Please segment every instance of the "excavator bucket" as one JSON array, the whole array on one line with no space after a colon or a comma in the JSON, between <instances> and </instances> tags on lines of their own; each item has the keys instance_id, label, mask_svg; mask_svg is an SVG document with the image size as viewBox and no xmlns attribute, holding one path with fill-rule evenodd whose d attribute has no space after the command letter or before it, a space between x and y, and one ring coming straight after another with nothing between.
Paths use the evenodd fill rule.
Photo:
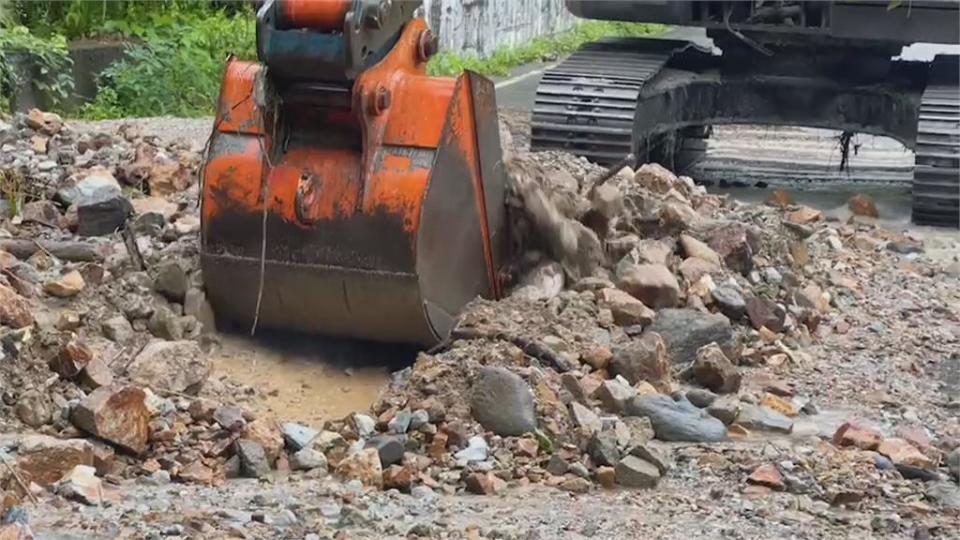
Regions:
<instances>
[{"instance_id":1,"label":"excavator bucket","mask_svg":"<svg viewBox=\"0 0 960 540\"><path fill-rule=\"evenodd\" d=\"M424 71L432 39L422 18L406 22L398 40L382 58L350 82L318 81L308 78L271 78L271 67L258 63L228 60L213 132L203 172L201 256L206 292L218 319L242 324L377 341L431 345L447 336L463 304L478 296L494 298L501 294L497 275L504 241L504 178L493 84L472 72L453 79L428 77Z\"/></svg>"}]
</instances>

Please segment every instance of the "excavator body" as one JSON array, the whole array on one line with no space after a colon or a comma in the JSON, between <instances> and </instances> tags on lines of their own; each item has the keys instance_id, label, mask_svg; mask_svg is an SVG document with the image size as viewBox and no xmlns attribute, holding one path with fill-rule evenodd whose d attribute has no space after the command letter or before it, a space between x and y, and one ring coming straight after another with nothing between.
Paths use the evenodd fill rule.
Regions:
<instances>
[{"instance_id":1,"label":"excavator body","mask_svg":"<svg viewBox=\"0 0 960 540\"><path fill-rule=\"evenodd\" d=\"M267 327L358 339L431 345L447 336L461 307L476 296L495 298L501 294L498 276L503 242L505 184L493 83L469 72L456 79L427 77L425 64L437 46L424 21L412 17L416 2L372 2L368 0L268 1L258 10L258 63L228 59L214 127L203 172L201 258L206 291L218 320L234 321L248 328Z\"/></svg>"}]
</instances>

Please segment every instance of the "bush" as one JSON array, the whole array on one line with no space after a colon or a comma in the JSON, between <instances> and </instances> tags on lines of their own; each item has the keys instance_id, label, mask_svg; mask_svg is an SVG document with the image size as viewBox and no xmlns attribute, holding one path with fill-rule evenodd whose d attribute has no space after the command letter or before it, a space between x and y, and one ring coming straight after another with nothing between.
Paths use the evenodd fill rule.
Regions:
<instances>
[{"instance_id":1,"label":"bush","mask_svg":"<svg viewBox=\"0 0 960 540\"><path fill-rule=\"evenodd\" d=\"M124 116L199 116L213 113L227 56L232 53L243 59L255 58L255 23L252 13L244 12L231 15L220 11L200 15L179 13L158 15L147 25L127 26L123 31L140 37L143 41L128 48L126 59L108 68L101 76L97 98L81 110L81 116L97 119Z\"/></svg>"},{"instance_id":2,"label":"bush","mask_svg":"<svg viewBox=\"0 0 960 540\"><path fill-rule=\"evenodd\" d=\"M0 30L0 106L5 110L9 109L11 99L17 89L28 81L39 94L47 96L51 101L50 105L56 107L61 101L69 96L73 89L73 81L70 71L72 63L67 51L66 39L62 35L56 34L45 38L36 36L23 26L13 26Z\"/></svg>"}]
</instances>

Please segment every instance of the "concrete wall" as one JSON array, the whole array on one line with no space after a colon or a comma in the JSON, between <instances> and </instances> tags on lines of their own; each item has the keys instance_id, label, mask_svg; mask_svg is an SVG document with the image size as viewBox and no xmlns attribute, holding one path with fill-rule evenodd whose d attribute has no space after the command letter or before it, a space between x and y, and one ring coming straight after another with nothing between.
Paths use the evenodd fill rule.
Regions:
<instances>
[{"instance_id":1,"label":"concrete wall","mask_svg":"<svg viewBox=\"0 0 960 540\"><path fill-rule=\"evenodd\" d=\"M482 56L489 55L501 46L519 46L535 38L567 30L576 25L577 19L565 9L564 0L423 0L424 14L434 32L438 33L441 51L474 52Z\"/></svg>"}]
</instances>

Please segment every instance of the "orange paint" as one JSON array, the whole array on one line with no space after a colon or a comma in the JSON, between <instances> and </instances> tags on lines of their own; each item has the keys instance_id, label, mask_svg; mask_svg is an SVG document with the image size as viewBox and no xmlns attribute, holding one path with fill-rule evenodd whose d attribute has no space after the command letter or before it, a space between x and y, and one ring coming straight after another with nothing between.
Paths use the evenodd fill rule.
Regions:
<instances>
[{"instance_id":1,"label":"orange paint","mask_svg":"<svg viewBox=\"0 0 960 540\"><path fill-rule=\"evenodd\" d=\"M296 28L308 28L315 30L328 32L332 31L343 30L346 16L352 4L352 0L283 0L280 5L283 18L288 26Z\"/></svg>"}]
</instances>

